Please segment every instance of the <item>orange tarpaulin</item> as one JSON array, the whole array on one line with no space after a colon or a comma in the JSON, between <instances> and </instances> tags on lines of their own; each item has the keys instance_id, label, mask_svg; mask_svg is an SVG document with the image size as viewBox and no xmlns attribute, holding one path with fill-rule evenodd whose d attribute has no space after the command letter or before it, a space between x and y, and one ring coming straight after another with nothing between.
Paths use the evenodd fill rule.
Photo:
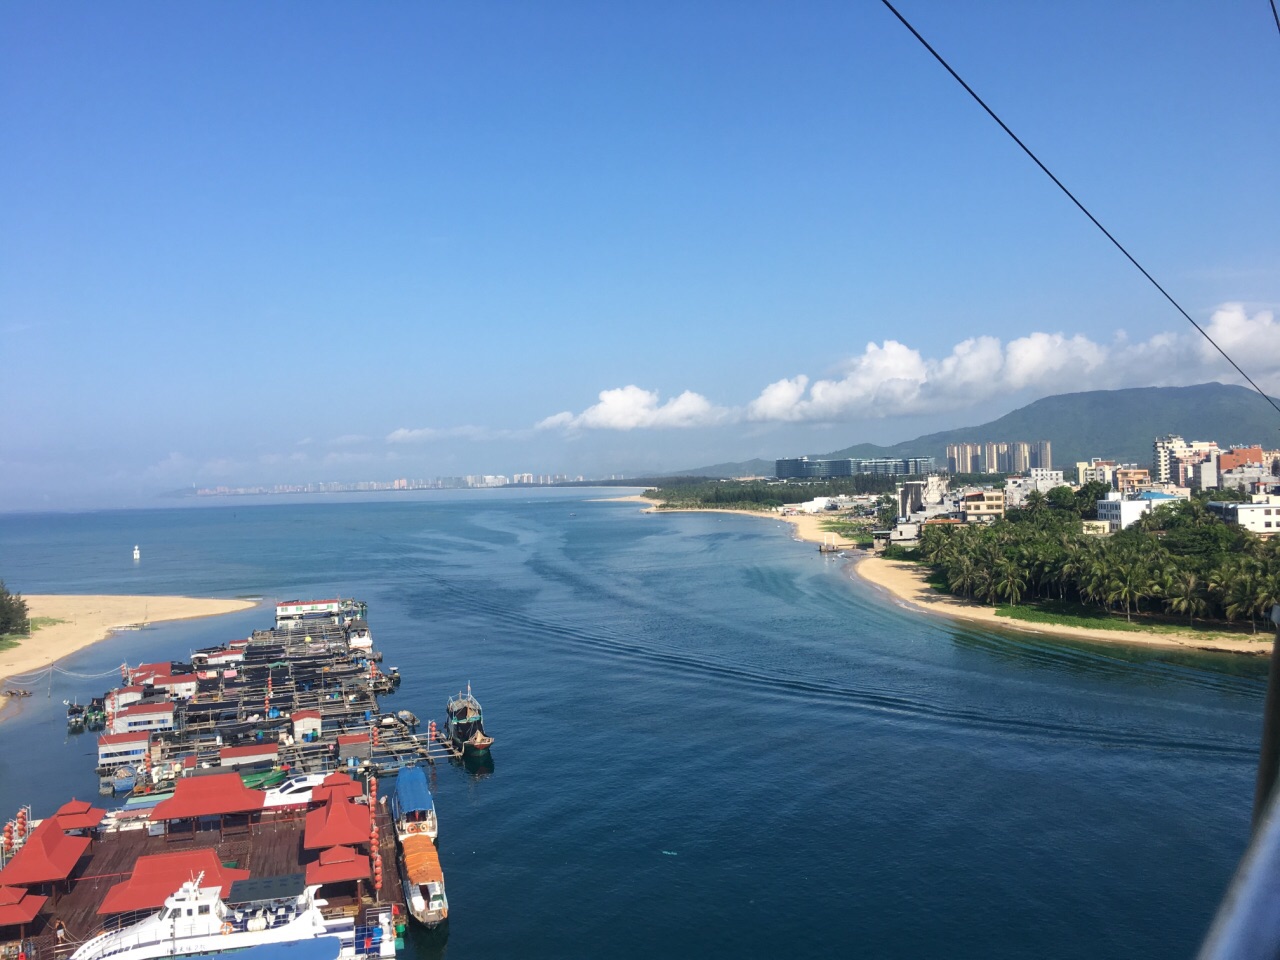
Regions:
<instances>
[{"instance_id":1,"label":"orange tarpaulin","mask_svg":"<svg viewBox=\"0 0 1280 960\"><path fill-rule=\"evenodd\" d=\"M443 874L435 844L428 836L416 834L407 837L402 841L403 855L407 875L411 882L419 885L431 882L443 882Z\"/></svg>"}]
</instances>

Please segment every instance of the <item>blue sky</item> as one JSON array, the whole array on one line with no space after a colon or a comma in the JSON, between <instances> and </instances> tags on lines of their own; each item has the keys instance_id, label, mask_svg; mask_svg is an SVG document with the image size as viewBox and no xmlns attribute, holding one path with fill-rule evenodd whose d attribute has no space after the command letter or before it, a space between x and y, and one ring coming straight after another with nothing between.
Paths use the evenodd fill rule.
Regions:
<instances>
[{"instance_id":1,"label":"blue sky","mask_svg":"<svg viewBox=\"0 0 1280 960\"><path fill-rule=\"evenodd\" d=\"M0 13L0 339L3 349L0 509L133 502L179 486L486 473L636 473L906 439L930 430L983 422L1039 396L1079 389L1236 380L1195 341L1187 325L978 109L879 2L848 3L462 4L3 4ZM1277 153L1280 124L1280 41L1267 3L1097 2L1058 3L901 1L903 13L1199 321L1212 328L1265 386L1280 388Z\"/></svg>"}]
</instances>

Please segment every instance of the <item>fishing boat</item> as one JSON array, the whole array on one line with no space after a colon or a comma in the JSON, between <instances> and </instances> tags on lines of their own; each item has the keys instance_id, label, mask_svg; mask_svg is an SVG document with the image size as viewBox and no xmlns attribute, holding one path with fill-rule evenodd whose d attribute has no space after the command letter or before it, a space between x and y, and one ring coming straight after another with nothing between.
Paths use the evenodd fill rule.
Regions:
<instances>
[{"instance_id":1,"label":"fishing boat","mask_svg":"<svg viewBox=\"0 0 1280 960\"><path fill-rule=\"evenodd\" d=\"M424 833L406 835L400 840L399 871L406 904L409 914L419 923L429 928L436 928L446 923L448 915L448 904L445 894L443 874L436 846L432 839Z\"/></svg>"},{"instance_id":2,"label":"fishing boat","mask_svg":"<svg viewBox=\"0 0 1280 960\"><path fill-rule=\"evenodd\" d=\"M424 769L420 766L410 765L402 768L397 777L395 790L391 798L391 807L398 839L411 835L424 834L434 841L438 838L438 819Z\"/></svg>"},{"instance_id":3,"label":"fishing boat","mask_svg":"<svg viewBox=\"0 0 1280 960\"><path fill-rule=\"evenodd\" d=\"M487 754L493 743L493 738L485 733L481 706L472 694L469 682L465 694L461 693L449 700L446 709L445 736L465 758L474 758Z\"/></svg>"},{"instance_id":4,"label":"fishing boat","mask_svg":"<svg viewBox=\"0 0 1280 960\"><path fill-rule=\"evenodd\" d=\"M74 701L63 701L67 708L67 717L68 731L74 733L83 732L86 728L87 722L86 715L87 711L85 705L80 705Z\"/></svg>"},{"instance_id":5,"label":"fishing boat","mask_svg":"<svg viewBox=\"0 0 1280 960\"><path fill-rule=\"evenodd\" d=\"M358 945L353 921L335 924L325 920L315 895L319 885L307 886L303 874L233 882L225 898L219 886L203 886L203 871L166 899L162 909L135 923L98 934L81 945L72 955L72 960L148 960L152 958L205 956L240 950L255 950L260 956L278 954L285 946L310 941L325 941L323 956L335 958L367 955L363 942ZM395 956L395 935L389 911L384 917L377 956Z\"/></svg>"}]
</instances>

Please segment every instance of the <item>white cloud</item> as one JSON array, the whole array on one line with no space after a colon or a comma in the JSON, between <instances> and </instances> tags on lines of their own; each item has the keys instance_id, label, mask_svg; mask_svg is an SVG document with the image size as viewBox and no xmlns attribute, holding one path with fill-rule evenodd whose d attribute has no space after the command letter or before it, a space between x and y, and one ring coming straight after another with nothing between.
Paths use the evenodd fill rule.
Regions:
<instances>
[{"instance_id":1,"label":"white cloud","mask_svg":"<svg viewBox=\"0 0 1280 960\"><path fill-rule=\"evenodd\" d=\"M1219 378L1238 383L1238 377L1217 351L1194 329L1173 333L1160 333L1135 344L1120 330L1111 344L1099 343L1081 335L1035 332L1002 344L998 338L985 336L963 340L943 358L927 358L918 350L893 340L867 344L864 352L847 363L843 377L809 382L804 375L771 383L746 408L746 419L763 422L839 422L961 409L995 396L1022 392L1036 396L1128 386L1189 384ZM1241 304L1226 304L1215 311L1205 330L1267 390L1280 389L1280 327L1269 310L1249 314Z\"/></svg>"},{"instance_id":2,"label":"white cloud","mask_svg":"<svg viewBox=\"0 0 1280 960\"><path fill-rule=\"evenodd\" d=\"M724 422L732 416L731 411L714 406L701 395L688 390L660 405L658 392L645 390L634 384L620 388L600 391L598 403L575 415L567 411L545 418L537 424L537 429L595 429L628 430L640 428L683 428L713 425Z\"/></svg>"},{"instance_id":3,"label":"white cloud","mask_svg":"<svg viewBox=\"0 0 1280 960\"><path fill-rule=\"evenodd\" d=\"M508 434L508 431L495 431L484 427L468 425L449 428L398 428L386 436L385 441L392 444L417 444L446 439L465 439L478 441L499 438Z\"/></svg>"},{"instance_id":4,"label":"white cloud","mask_svg":"<svg viewBox=\"0 0 1280 960\"><path fill-rule=\"evenodd\" d=\"M1239 376L1201 335L1190 328L1155 335L1135 343L1120 329L1109 344L1059 332L1032 332L1005 343L993 336L976 336L956 343L945 356L931 357L895 339L868 343L861 353L845 361L837 377L816 380L803 373L771 382L744 407L717 407L703 395L688 391L660 405L658 393L632 385L600 392L598 403L577 414L565 411L541 420L536 429L605 429L626 431L649 428L708 426L741 421L760 423L789 422L832 423L962 410L994 397L1016 395L1026 400L1058 393L1122 387L1183 385L1219 379L1237 384ZM1267 391L1280 391L1280 325L1270 310L1248 311L1243 304L1227 303L1215 310L1204 329Z\"/></svg>"},{"instance_id":5,"label":"white cloud","mask_svg":"<svg viewBox=\"0 0 1280 960\"><path fill-rule=\"evenodd\" d=\"M328 441L329 446L352 446L367 442L370 438L366 436L357 434L346 434L334 438Z\"/></svg>"}]
</instances>

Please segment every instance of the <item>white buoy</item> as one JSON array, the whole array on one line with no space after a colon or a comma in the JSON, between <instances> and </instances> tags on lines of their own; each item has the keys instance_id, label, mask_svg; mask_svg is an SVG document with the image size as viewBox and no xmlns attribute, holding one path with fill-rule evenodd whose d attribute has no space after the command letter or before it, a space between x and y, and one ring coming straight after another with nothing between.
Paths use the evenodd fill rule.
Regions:
<instances>
[{"instance_id":1,"label":"white buoy","mask_svg":"<svg viewBox=\"0 0 1280 960\"><path fill-rule=\"evenodd\" d=\"M135 545L133 549L133 561L139 561L141 556L139 546Z\"/></svg>"}]
</instances>

